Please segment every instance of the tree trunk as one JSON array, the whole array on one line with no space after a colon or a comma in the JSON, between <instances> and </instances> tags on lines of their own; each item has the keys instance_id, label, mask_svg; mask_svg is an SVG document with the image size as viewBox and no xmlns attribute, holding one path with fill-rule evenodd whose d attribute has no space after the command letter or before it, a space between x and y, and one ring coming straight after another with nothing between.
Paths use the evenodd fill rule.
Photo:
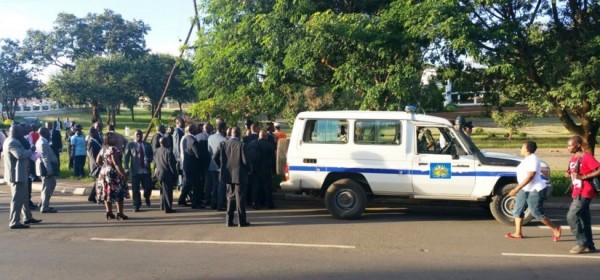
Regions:
<instances>
[{"instance_id":1,"label":"tree trunk","mask_svg":"<svg viewBox=\"0 0 600 280\"><path fill-rule=\"evenodd\" d=\"M159 110L158 113L158 119L161 120L162 120L162 107L157 110Z\"/></svg>"},{"instance_id":2,"label":"tree trunk","mask_svg":"<svg viewBox=\"0 0 600 280\"><path fill-rule=\"evenodd\" d=\"M182 106L182 102L180 101L178 101L179 109L181 117L183 114Z\"/></svg>"},{"instance_id":3,"label":"tree trunk","mask_svg":"<svg viewBox=\"0 0 600 280\"><path fill-rule=\"evenodd\" d=\"M583 142L583 149L593 155L595 154L595 146L597 143L596 137L599 129L597 124L596 123L592 123L589 125L589 129L586 128L588 127L584 127L584 132L586 132L583 136L582 134Z\"/></svg>"},{"instance_id":4,"label":"tree trunk","mask_svg":"<svg viewBox=\"0 0 600 280\"><path fill-rule=\"evenodd\" d=\"M135 121L134 114L134 107L129 107L131 115L131 120L134 121Z\"/></svg>"},{"instance_id":5,"label":"tree trunk","mask_svg":"<svg viewBox=\"0 0 600 280\"><path fill-rule=\"evenodd\" d=\"M98 104L96 103L92 103L92 123L98 121L100 116L99 115L98 108Z\"/></svg>"},{"instance_id":6,"label":"tree trunk","mask_svg":"<svg viewBox=\"0 0 600 280\"><path fill-rule=\"evenodd\" d=\"M119 115L121 114L120 107L122 106L118 105L120 106L117 106L116 114Z\"/></svg>"},{"instance_id":7,"label":"tree trunk","mask_svg":"<svg viewBox=\"0 0 600 280\"><path fill-rule=\"evenodd\" d=\"M119 109L119 107L118 105L115 109L114 107L111 113L112 113L112 123L115 127L116 125L116 114Z\"/></svg>"}]
</instances>

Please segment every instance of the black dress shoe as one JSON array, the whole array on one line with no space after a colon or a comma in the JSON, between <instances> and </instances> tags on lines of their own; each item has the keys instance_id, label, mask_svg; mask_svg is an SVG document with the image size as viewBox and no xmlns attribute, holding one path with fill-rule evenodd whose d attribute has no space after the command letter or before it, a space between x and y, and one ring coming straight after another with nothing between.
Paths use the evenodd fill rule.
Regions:
<instances>
[{"instance_id":1,"label":"black dress shoe","mask_svg":"<svg viewBox=\"0 0 600 280\"><path fill-rule=\"evenodd\" d=\"M134 212L139 212L140 210L140 208L139 207L135 207L133 211Z\"/></svg>"},{"instance_id":2,"label":"black dress shoe","mask_svg":"<svg viewBox=\"0 0 600 280\"><path fill-rule=\"evenodd\" d=\"M237 226L242 227L247 227L251 225L249 222L245 222L247 223L241 223Z\"/></svg>"},{"instance_id":3,"label":"black dress shoe","mask_svg":"<svg viewBox=\"0 0 600 280\"><path fill-rule=\"evenodd\" d=\"M203 209L207 208L203 205L195 205L197 206L192 206L192 209Z\"/></svg>"},{"instance_id":4,"label":"black dress shoe","mask_svg":"<svg viewBox=\"0 0 600 280\"><path fill-rule=\"evenodd\" d=\"M146 204L149 208L151 205L151 203L150 198L146 198L145 201Z\"/></svg>"},{"instance_id":5,"label":"black dress shoe","mask_svg":"<svg viewBox=\"0 0 600 280\"><path fill-rule=\"evenodd\" d=\"M18 224L10 226L10 229L25 229L30 228L30 226L25 224Z\"/></svg>"},{"instance_id":6,"label":"black dress shoe","mask_svg":"<svg viewBox=\"0 0 600 280\"><path fill-rule=\"evenodd\" d=\"M169 213L175 213L178 211L174 210L167 210L164 212L168 214Z\"/></svg>"},{"instance_id":7,"label":"black dress shoe","mask_svg":"<svg viewBox=\"0 0 600 280\"><path fill-rule=\"evenodd\" d=\"M179 207L180 206L189 207L190 205L188 203L184 202L178 202Z\"/></svg>"},{"instance_id":8,"label":"black dress shoe","mask_svg":"<svg viewBox=\"0 0 600 280\"><path fill-rule=\"evenodd\" d=\"M226 223L227 227L237 227L238 225L234 223L227 223L227 225Z\"/></svg>"},{"instance_id":9,"label":"black dress shoe","mask_svg":"<svg viewBox=\"0 0 600 280\"><path fill-rule=\"evenodd\" d=\"M32 218L33 219L26 220L25 219L24 224L28 225L31 224L36 224L42 222L42 219L38 219Z\"/></svg>"},{"instance_id":10,"label":"black dress shoe","mask_svg":"<svg viewBox=\"0 0 600 280\"><path fill-rule=\"evenodd\" d=\"M41 211L41 213L57 213L57 210L53 209L54 208L49 208L49 209Z\"/></svg>"}]
</instances>

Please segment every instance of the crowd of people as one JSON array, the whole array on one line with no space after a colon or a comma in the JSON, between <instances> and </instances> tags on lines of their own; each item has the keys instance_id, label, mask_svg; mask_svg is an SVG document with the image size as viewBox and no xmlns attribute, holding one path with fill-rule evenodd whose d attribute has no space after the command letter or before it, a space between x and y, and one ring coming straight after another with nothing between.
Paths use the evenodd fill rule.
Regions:
<instances>
[{"instance_id":1,"label":"crowd of people","mask_svg":"<svg viewBox=\"0 0 600 280\"><path fill-rule=\"evenodd\" d=\"M4 160L4 178L11 186L10 229L21 229L42 221L33 217L31 210L39 208L41 213L57 213L50 203L60 168L60 154L63 149L61 129L65 129L65 142L69 159L69 167L79 179L89 173L96 178L90 201L104 204L106 219L128 220L124 212L124 200L129 198L129 186L126 182L131 181L134 212L139 212L142 205L141 192L146 206L151 206L150 195L156 183L161 189L161 209L166 213L175 213L173 191L177 187L182 191L177 201L178 206L226 211L226 227L245 227L250 225L246 216L246 204L255 209L274 208L272 196L272 179L275 174L277 140L287 137L276 123L268 122L264 128L250 120L246 121L244 133L238 126L228 127L222 119L216 118L214 126L210 123L186 123L180 118L176 119L176 127L167 129L164 125L158 125L150 143L144 141L142 130L135 131L134 141L128 142L125 137L115 131L114 125L109 125L107 134L102 132L102 123L94 122L86 137L82 132L83 126L68 119L64 122L49 122L40 128L23 125L11 125L7 135L0 133L0 145ZM577 135L568 139L567 148L572 155L565 176L571 178L572 202L567 214L567 222L576 239L576 246L569 251L574 254L596 251L591 229L590 202L597 196L590 179L600 176L600 164L593 156L582 149L583 139ZM533 141L526 141L521 148L521 155L525 157L517 168L517 185L508 195L517 197L514 209L515 231L504 235L512 239L523 239L522 226L525 210L529 208L533 216L551 229L553 242L560 241L563 229L551 221L542 210L547 187L541 177L540 159L535 155L537 144ZM41 201L37 206L31 199L31 183L37 177L41 177L42 186ZM89 172L83 170L87 157ZM113 204L116 204L117 214L113 214ZM238 224L234 223L236 212Z\"/></svg>"},{"instance_id":2,"label":"crowd of people","mask_svg":"<svg viewBox=\"0 0 600 280\"><path fill-rule=\"evenodd\" d=\"M70 169L78 180L88 175L94 177L92 192L87 199L91 202L104 205L106 219L126 220L123 203L129 196L131 187L133 211L138 212L143 204L151 206L150 194L156 186L161 190L161 209L166 213L174 213L173 200L181 207L226 211L226 226L250 226L245 214L246 204L255 209L265 208L270 209L274 208L272 196L273 189L272 180L275 174L275 154L277 139L287 137L277 123L268 122L263 129L259 123L248 120L244 134L239 127L228 127L222 119L216 119L214 126L210 123L185 123L182 118L175 119L176 126L168 129L163 125L158 125L150 143L143 140L143 131L135 131L133 141L129 142L124 136L116 132L114 125L108 125L108 131L104 134L102 122L94 122L85 135L81 124L70 121L68 117L65 122L50 122L43 128L28 127L24 125L12 125L3 146L5 151L12 151L5 155L5 170L17 170L4 176L14 185L10 229L27 228L30 223L42 222L32 217L31 210L40 207L41 213L57 213L56 209L49 206L60 168L59 157L65 144ZM43 187L39 206L31 202L31 182L40 176ZM178 198L173 198L173 191L176 187L182 192ZM19 208L26 216L21 223ZM238 216L238 224L233 222L236 211ZM12 146L19 146L13 154ZM89 169L84 171L86 160ZM116 204L116 215L112 210ZM61 129L65 131L62 138Z\"/></svg>"}]
</instances>

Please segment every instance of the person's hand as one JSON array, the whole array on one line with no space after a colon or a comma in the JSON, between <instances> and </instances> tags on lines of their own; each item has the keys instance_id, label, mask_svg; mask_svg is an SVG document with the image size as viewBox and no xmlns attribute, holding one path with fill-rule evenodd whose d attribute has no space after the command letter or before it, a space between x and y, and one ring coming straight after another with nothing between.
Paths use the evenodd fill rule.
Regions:
<instances>
[{"instance_id":1,"label":"person's hand","mask_svg":"<svg viewBox=\"0 0 600 280\"><path fill-rule=\"evenodd\" d=\"M512 190L507 194L510 196L516 196L518 192L518 189L514 189Z\"/></svg>"},{"instance_id":2,"label":"person's hand","mask_svg":"<svg viewBox=\"0 0 600 280\"><path fill-rule=\"evenodd\" d=\"M36 151L36 148L33 144L30 149L33 153L34 152Z\"/></svg>"}]
</instances>

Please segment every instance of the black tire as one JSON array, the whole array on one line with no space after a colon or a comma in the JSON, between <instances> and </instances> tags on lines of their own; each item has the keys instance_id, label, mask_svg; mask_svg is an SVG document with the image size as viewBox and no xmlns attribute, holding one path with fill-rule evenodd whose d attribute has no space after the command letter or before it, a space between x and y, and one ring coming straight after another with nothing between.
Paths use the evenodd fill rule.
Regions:
<instances>
[{"instance_id":1,"label":"black tire","mask_svg":"<svg viewBox=\"0 0 600 280\"><path fill-rule=\"evenodd\" d=\"M365 191L361 185L354 181L349 179L342 179L335 182L329 186L325 195L325 204L327 209L335 218L342 219L354 219L359 218L366 208L367 196Z\"/></svg>"},{"instance_id":2,"label":"black tire","mask_svg":"<svg viewBox=\"0 0 600 280\"><path fill-rule=\"evenodd\" d=\"M507 225L514 226L513 210L516 202L516 197L508 196L508 193L518 185L515 183L511 183L503 186L492 198L490 203L489 208L493 217L498 221L503 224ZM524 225L530 222L533 218L528 208L524 216L522 223Z\"/></svg>"}]
</instances>

